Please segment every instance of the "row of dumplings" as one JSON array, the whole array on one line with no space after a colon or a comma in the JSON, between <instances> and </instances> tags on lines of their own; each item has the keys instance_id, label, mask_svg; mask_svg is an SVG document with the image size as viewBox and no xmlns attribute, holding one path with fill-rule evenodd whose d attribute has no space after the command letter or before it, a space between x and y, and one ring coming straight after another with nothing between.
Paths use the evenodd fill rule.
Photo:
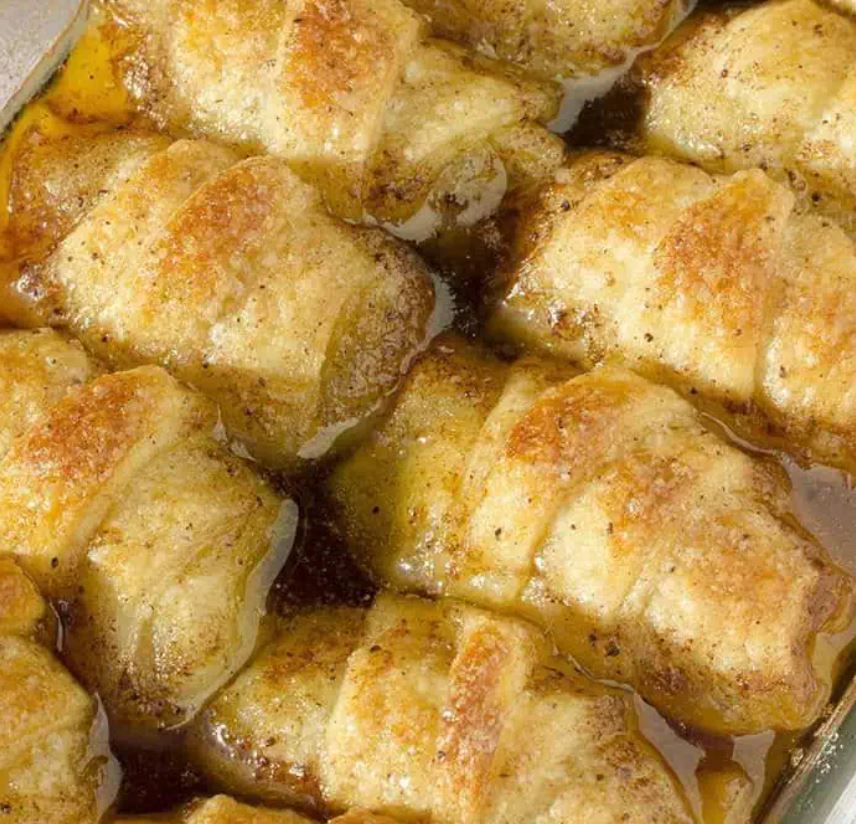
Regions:
<instances>
[{"instance_id":1,"label":"row of dumplings","mask_svg":"<svg viewBox=\"0 0 856 824\"><path fill-rule=\"evenodd\" d=\"M0 464L0 533L13 555L2 559L2 639L0 803L13 822L93 822L109 800L111 761L97 705L52 654L57 620L40 593L50 598L62 615L61 656L81 683L100 697L114 734L151 735L183 724L188 757L211 781L245 797L331 813L355 807L444 821L570 821L580 805L606 819L691 821L690 809L668 768L638 732L629 697L578 674L534 625L458 602L381 594L370 608L334 607L300 610L280 616L264 613L265 596L287 553L293 533L295 509L224 445L214 406L154 366L104 375L76 344L48 329L0 334L3 454ZM744 803L748 788L740 775L711 775L723 804ZM605 390L635 393L664 392L626 373L602 378ZM215 821L220 800L189 811L189 821ZM845 587L832 568L819 568L831 587ZM692 415L676 395L666 401ZM548 377L533 365L532 381ZM442 345L438 367L451 356ZM798 696L814 706L819 695Z\"/></svg>"},{"instance_id":2,"label":"row of dumplings","mask_svg":"<svg viewBox=\"0 0 856 824\"><path fill-rule=\"evenodd\" d=\"M579 806L606 819L690 821L693 814L669 770L638 732L629 697L587 679L554 653L554 642L596 674L632 684L664 713L715 732L798 729L815 719L828 695L830 674L814 668L810 653L815 632L840 630L848 619L852 582L783 517L785 483L776 469L756 462L704 430L693 408L671 391L615 368L569 378L565 368L532 360L508 366L464 341L443 336L413 369L388 422L334 472L329 485L358 541L382 581L459 600L380 595L370 609L338 607L266 615L265 595L288 554L296 510L226 446L216 408L154 366L103 375L79 346L43 329L0 335L5 453L0 464L0 532L15 561L4 561L4 658L2 795L14 821L92 821L109 762L105 749L92 749L96 707L48 651L52 621L39 590L59 606L63 619L62 656L81 683L101 697L113 732L140 736L183 725L189 760L218 786L260 801L294 803L325 813L356 807L445 821L570 821ZM750 790L743 775L711 775L723 805L745 805ZM551 642L533 623L552 629Z\"/></svg>"},{"instance_id":3,"label":"row of dumplings","mask_svg":"<svg viewBox=\"0 0 856 824\"><path fill-rule=\"evenodd\" d=\"M779 437L787 448L847 470L854 466L854 309L850 286L856 267L849 222L855 185L849 121L856 109L856 22L809 0L777 0L732 13L694 14L663 46L638 60L619 93L632 89L645 109L638 129L613 141L655 153L640 157L608 150L560 152L537 179L513 183L490 215L468 228L465 239L449 227L431 240L457 263L478 269L487 337L565 358L586 369L605 360L622 364L736 417L737 427ZM288 470L324 453L341 433L377 409L428 339L444 323L445 300L422 260L382 231L339 220L321 177L296 154L259 139L242 147L269 149L270 154L245 158L238 139L201 120L189 126L153 114L150 122L239 144L231 150L203 139L179 140L141 130L140 122L93 134L32 126L14 144L5 249L3 316L7 322L67 327L113 369L156 361L219 402L227 428L263 463ZM244 29L256 25L270 32L274 5L245 1L257 14L241 15L229 0L202 16L179 2L143 3L135 14L152 16L137 48L123 47L115 71L143 63L191 108L204 98L188 83L213 71L250 97L233 60L221 65L237 36L254 45L248 59L261 61L267 53ZM491 129L470 115L474 102L449 90L456 103L437 107L466 134L452 140L446 120L436 131L454 145L430 153L437 167L402 175L440 193L451 166L468 165ZM260 96L286 129L342 109L302 91L311 111L301 118L285 90ZM363 11L380 37L379 10L336 4L311 25L352 28ZM176 38L184 25L197 49L170 47L170 59L146 61L151 38ZM363 89L350 49L339 62L352 71L331 99ZM307 11L278 24L289 47L311 19ZM151 92L139 102L142 109L163 104L166 94ZM401 132L401 140L426 140L424 125ZM233 112L225 92L210 103L218 113ZM279 65L278 80L288 84L300 74ZM160 6L173 23L158 26L155 12ZM360 214L374 224L378 215L365 203ZM486 112L498 108L482 95L473 93ZM386 154L373 143L364 150L372 157ZM441 200L468 208L446 190ZM113 14L135 15L117 2Z\"/></svg>"},{"instance_id":4,"label":"row of dumplings","mask_svg":"<svg viewBox=\"0 0 856 824\"><path fill-rule=\"evenodd\" d=\"M462 2L433 27L398 2L199 3L109 0L97 25L124 43L116 71L144 118L118 130L30 130L14 145L0 317L35 330L0 335L0 510L2 618L0 808L16 822L94 821L109 804L111 760L98 707L80 685L99 696L113 731L145 736L182 727L189 760L217 786L253 803L288 804L342 821L375 821L363 808L411 821L529 822L693 820L701 814L642 735L628 696L585 677L565 661L568 654L592 676L629 685L672 720L718 735L804 729L818 718L830 694L833 663L813 655L817 637L851 624L853 582L791 516L783 470L712 433L691 401L731 414L740 431L770 433L791 450L849 470L855 461L854 339L853 151L847 136L856 111L856 21L808 0L767 2L739 11L694 15L660 48L639 60L618 91L639 101L641 122L608 134L627 150L568 153L547 128L562 95L552 76L588 75L654 44L686 10L674 4L617 3L628 15L616 46L589 20L598 51L551 19L510 25L507 4L485 4L480 19ZM271 615L264 605L292 543L298 510L248 459L293 474L329 451L340 458L322 489L354 555L388 591L367 608L337 607ZM443 291L420 256L371 223L398 230L428 206L434 214L424 251L453 267L485 248L495 266L482 284L487 337L531 352L512 363L455 334L440 335ZM298 814L249 808L221 795L175 814L186 821L300 821ZM717 806L742 820L753 797L747 778L727 771L705 777ZM61 664L55 655L56 619L45 597L62 615ZM408 3L430 17L437 3ZM484 50L477 56L435 34ZM71 331L79 346L44 325Z\"/></svg>"}]
</instances>

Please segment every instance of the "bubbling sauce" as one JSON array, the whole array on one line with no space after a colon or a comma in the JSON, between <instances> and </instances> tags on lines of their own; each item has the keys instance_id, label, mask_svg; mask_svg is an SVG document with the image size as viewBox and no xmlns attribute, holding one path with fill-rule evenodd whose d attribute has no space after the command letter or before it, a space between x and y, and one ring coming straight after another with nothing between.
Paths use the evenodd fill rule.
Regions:
<instances>
[{"instance_id":1,"label":"bubbling sauce","mask_svg":"<svg viewBox=\"0 0 856 824\"><path fill-rule=\"evenodd\" d=\"M48 135L93 134L138 122L130 101L117 77L116 64L128 46L127 34L114 24L105 24L96 7L94 21L65 64L42 94L25 108L8 131L0 151L0 321L21 322L25 314L16 315L13 296L3 289L3 276L21 256L38 254L38 250L14 248L6 232L13 159L23 135L34 126ZM756 817L761 820L814 732L784 735L770 731L750 736L716 739L670 721L634 694L640 730L670 764L698 817L710 824L726 821L720 799L729 776L749 776ZM378 588L352 561L329 513L312 491L319 488L326 470L323 466L306 477L289 483L289 495L297 490L302 516L296 546L270 593L270 611L284 613L299 607L336 604L368 605ZM792 480L792 514L812 533L843 568L856 576L856 488L848 474L822 466L804 466L769 444L736 436L725 419L708 415L710 425L741 448L779 460ZM195 771L185 757L181 731L167 733L155 745L114 736L113 747L122 769L122 782L116 807L119 812L148 813L166 810L198 794L218 790ZM838 701L853 674L856 621L842 633L818 638L815 655L834 658L838 682L832 698ZM452 324L471 338L478 332L477 301L461 290L462 279L467 290L485 286L460 275L451 288L458 310ZM584 124L570 136L571 143L591 143L593 137ZM616 122L633 120L633 112L615 111ZM474 261L472 269L486 271L487 261Z\"/></svg>"}]
</instances>

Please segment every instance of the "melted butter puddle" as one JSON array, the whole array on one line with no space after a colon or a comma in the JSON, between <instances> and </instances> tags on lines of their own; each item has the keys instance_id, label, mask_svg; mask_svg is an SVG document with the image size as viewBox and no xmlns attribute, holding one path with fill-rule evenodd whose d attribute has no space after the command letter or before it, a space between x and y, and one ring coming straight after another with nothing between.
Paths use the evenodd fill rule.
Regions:
<instances>
[{"instance_id":1,"label":"melted butter puddle","mask_svg":"<svg viewBox=\"0 0 856 824\"><path fill-rule=\"evenodd\" d=\"M42 92L22 109L6 131L0 146L0 323L11 322L26 326L32 323L29 304L16 292L13 285L18 276L19 262L27 256L37 260L44 256L45 248L22 248L10 225L10 200L13 177L13 168L26 136L35 129L50 139L74 135L95 135L129 123L134 115L130 99L123 86L117 79L115 64L128 49L128 34L117 26L106 24L97 5L93 10L85 31L65 62Z\"/></svg>"},{"instance_id":2,"label":"melted butter puddle","mask_svg":"<svg viewBox=\"0 0 856 824\"><path fill-rule=\"evenodd\" d=\"M793 485L792 497L794 513L799 520L850 574L856 576L856 492L852 477L841 471L820 465L802 469L791 457L781 455L780 460L787 472Z\"/></svg>"},{"instance_id":3,"label":"melted butter puddle","mask_svg":"<svg viewBox=\"0 0 856 824\"><path fill-rule=\"evenodd\" d=\"M607 94L624 75L628 73L633 65L639 57L658 48L695 9L698 0L690 0L685 3L678 3L673 12L672 17L661 38L654 42L630 50L621 64L604 68L599 73L592 75L581 74L555 78L562 88L562 96L556 115L546 126L556 134L565 134L573 128L587 103L593 102Z\"/></svg>"},{"instance_id":4,"label":"melted butter puddle","mask_svg":"<svg viewBox=\"0 0 856 824\"><path fill-rule=\"evenodd\" d=\"M84 33L63 65L41 93L23 108L6 132L0 151L0 233L7 228L9 217L9 199L14 161L24 136L34 127L50 137L59 137L76 134L94 134L107 131L129 122L133 115L133 108L127 92L116 76L115 63L129 47L128 36L121 28L104 24L103 15L96 6ZM0 235L0 257L5 257L13 251L8 248L8 239Z\"/></svg>"},{"instance_id":5,"label":"melted butter puddle","mask_svg":"<svg viewBox=\"0 0 856 824\"><path fill-rule=\"evenodd\" d=\"M703 418L712 430L745 452L774 460L785 470L791 483L790 506L791 514L820 544L832 560L852 576L856 578L856 485L852 476L844 471L820 464L801 465L794 457L778 448L739 436L719 415L703 412ZM764 810L793 769L797 766L806 746L811 742L817 726L823 722L824 714L814 726L799 733L777 734L771 731L756 735L733 738L733 757L755 784L754 808L756 815ZM833 705L847 685L844 680L850 676L856 647L856 614L849 625L842 633L818 633L814 651L814 663L818 670L833 672ZM655 747L662 749L658 741L654 740Z\"/></svg>"}]
</instances>

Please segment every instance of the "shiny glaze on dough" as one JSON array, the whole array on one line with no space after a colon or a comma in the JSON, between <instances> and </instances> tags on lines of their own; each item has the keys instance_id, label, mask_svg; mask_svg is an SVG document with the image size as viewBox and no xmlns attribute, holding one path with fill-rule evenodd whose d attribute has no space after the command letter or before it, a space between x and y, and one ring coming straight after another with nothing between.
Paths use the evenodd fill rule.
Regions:
<instances>
[{"instance_id":1,"label":"shiny glaze on dough","mask_svg":"<svg viewBox=\"0 0 856 824\"><path fill-rule=\"evenodd\" d=\"M831 689L829 662L816 669L811 659L815 633L844 630L851 616L853 579L830 562L819 545L786 517L788 485L779 467L747 456L709 432L693 408L672 391L617 368L603 368L569 379L563 367L525 360L510 367L454 338L442 340L414 367L389 419L355 454L335 469L328 487L354 552L379 580L401 589L454 596L526 616L549 629L560 648L597 676L631 684L648 701L673 718L720 734L799 729L815 721Z\"/></svg>"}]
</instances>

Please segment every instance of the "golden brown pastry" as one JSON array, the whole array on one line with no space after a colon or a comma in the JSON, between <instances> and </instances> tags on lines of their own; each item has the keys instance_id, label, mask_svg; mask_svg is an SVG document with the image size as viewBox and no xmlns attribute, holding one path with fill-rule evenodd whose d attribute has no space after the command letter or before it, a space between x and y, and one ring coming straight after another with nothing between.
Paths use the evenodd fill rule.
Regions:
<instances>
[{"instance_id":1,"label":"golden brown pastry","mask_svg":"<svg viewBox=\"0 0 856 824\"><path fill-rule=\"evenodd\" d=\"M38 376L48 349L58 364L52 391L58 395L61 379L69 388L19 432L0 461L0 545L15 556L49 598L63 600L66 619L64 651L85 684L98 691L112 717L129 726L152 730L183 722L250 657L257 635L267 592L289 551L296 513L294 504L280 499L267 484L215 439L219 419L213 406L154 366L100 377L73 389L77 376L66 364L83 358L79 348L53 333L7 332L0 335L0 383L21 395L43 392L44 379ZM0 433L20 430L20 418L14 410L1 410Z\"/></svg>"},{"instance_id":2,"label":"golden brown pastry","mask_svg":"<svg viewBox=\"0 0 856 824\"><path fill-rule=\"evenodd\" d=\"M267 156L241 160L232 151L205 141L170 142L125 130L93 137L64 136L55 141L33 131L20 145L12 176L10 229L18 259L9 289L25 306L25 320L69 327L89 349L117 369L156 362L218 401L228 430L243 441L254 456L278 467L295 468L301 459L319 457L341 433L373 411L393 386L426 335L433 306L433 289L426 267L402 245L377 230L355 228L327 215L315 190L299 180L282 161ZM33 225L47 227L34 252L31 238Z\"/></svg>"},{"instance_id":3,"label":"golden brown pastry","mask_svg":"<svg viewBox=\"0 0 856 824\"><path fill-rule=\"evenodd\" d=\"M787 514L789 488L780 468L745 455L705 428L697 412L673 391L618 368L602 368L571 378L561 366L524 360L511 367L454 338L442 338L411 372L389 420L334 472L329 487L351 547L378 579L402 590L448 595L528 617L550 630L558 645L596 676L631 684L648 701L673 718L716 733L750 733L768 729L801 729L816 719L829 695L830 672L811 660L815 633L839 631L850 619L853 582Z\"/></svg>"},{"instance_id":4,"label":"golden brown pastry","mask_svg":"<svg viewBox=\"0 0 856 824\"><path fill-rule=\"evenodd\" d=\"M97 722L95 701L80 687L38 638L53 644L52 633L45 633L46 627L53 624L53 616L32 581L10 557L0 555L0 818L10 824L95 824L115 788L106 783L110 755L102 730Z\"/></svg>"},{"instance_id":5,"label":"golden brown pastry","mask_svg":"<svg viewBox=\"0 0 856 824\"><path fill-rule=\"evenodd\" d=\"M554 655L547 640L528 624L456 603L381 595L371 609L328 608L299 613L284 622L279 635L230 686L224 689L193 725L193 747L196 758L212 778L246 795L311 803L334 811L354 805L412 820L450 824L549 822L692 822L688 806L669 771L637 731L627 696L587 681Z\"/></svg>"},{"instance_id":6,"label":"golden brown pastry","mask_svg":"<svg viewBox=\"0 0 856 824\"><path fill-rule=\"evenodd\" d=\"M641 141L647 150L676 156L720 173L761 166L780 180L789 182L803 205L811 204L827 215L835 217L852 232L856 232L856 145L851 137L856 131L856 20L812 0L769 0L740 10L700 14L683 25L662 47L640 60L633 74L642 87Z\"/></svg>"},{"instance_id":7,"label":"golden brown pastry","mask_svg":"<svg viewBox=\"0 0 856 824\"><path fill-rule=\"evenodd\" d=\"M686 9L683 0L559 0L547 3L542 0L523 0L519 3L503 0L403 0L407 5L426 15L433 31L441 36L461 41L483 53L512 62L539 76L549 78L595 75L605 69L618 66L634 56L636 51L656 43L667 34L672 23Z\"/></svg>"},{"instance_id":8,"label":"golden brown pastry","mask_svg":"<svg viewBox=\"0 0 856 824\"><path fill-rule=\"evenodd\" d=\"M331 820L331 824L394 824L399 819L383 815L379 815L363 810L355 809L336 817Z\"/></svg>"},{"instance_id":9,"label":"golden brown pastry","mask_svg":"<svg viewBox=\"0 0 856 824\"><path fill-rule=\"evenodd\" d=\"M494 336L535 346L588 367L602 361L615 361L735 413L751 428L760 422L787 438L788 447L804 448L822 461L853 469L856 462L856 245L839 227L828 220L795 212L793 195L757 169L716 178L695 167L656 157L636 159L607 152L582 155L522 209L505 272L504 295L490 324Z\"/></svg>"},{"instance_id":10,"label":"golden brown pastry","mask_svg":"<svg viewBox=\"0 0 856 824\"><path fill-rule=\"evenodd\" d=\"M142 110L174 133L192 133L279 155L322 190L335 213L354 219L369 218L397 224L419 217L399 230L407 237L422 239L437 228L438 212L467 225L497 205L505 188L540 172L546 162L559 163L563 144L539 125L552 117L559 100L558 86L528 79L512 66L473 54L451 43L427 38L423 19L397 0L204 0L105 0L103 6L123 27L122 43L130 43L116 64L123 83Z\"/></svg>"},{"instance_id":11,"label":"golden brown pastry","mask_svg":"<svg viewBox=\"0 0 856 824\"><path fill-rule=\"evenodd\" d=\"M256 807L240 803L225 795L219 795L212 798L190 804L186 809L174 814L159 815L150 817L130 817L117 819L116 824L156 824L161 821L165 824L310 824L315 820L289 810ZM354 810L331 820L330 824L394 824L394 819L376 815L364 811Z\"/></svg>"},{"instance_id":12,"label":"golden brown pastry","mask_svg":"<svg viewBox=\"0 0 856 824\"><path fill-rule=\"evenodd\" d=\"M71 387L84 383L96 376L100 371L79 345L63 338L56 331L37 329L26 333L0 330L0 459L6 454L15 437L34 424L43 413L61 399Z\"/></svg>"}]
</instances>

